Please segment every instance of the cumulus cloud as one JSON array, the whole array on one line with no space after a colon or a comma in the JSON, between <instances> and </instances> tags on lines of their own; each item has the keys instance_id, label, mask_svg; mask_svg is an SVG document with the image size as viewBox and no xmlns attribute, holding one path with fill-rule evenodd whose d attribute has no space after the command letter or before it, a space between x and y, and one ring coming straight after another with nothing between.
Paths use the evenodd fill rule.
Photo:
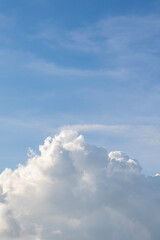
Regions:
<instances>
[{"instance_id":1,"label":"cumulus cloud","mask_svg":"<svg viewBox=\"0 0 160 240\"><path fill-rule=\"evenodd\" d=\"M152 177L146 177L141 172L141 167L139 163L125 154L119 151L112 152L108 154L106 149L94 146L86 143L83 136L72 130L63 130L53 138L49 136L45 141L39 148L41 154L37 155L31 150L26 165L19 165L16 170L6 169L0 174L0 238L6 240L65 240L98 240L96 239L131 240L159 240L160 236L159 224L160 220L159 212L160 210L160 179L159 175Z\"/></svg>"}]
</instances>

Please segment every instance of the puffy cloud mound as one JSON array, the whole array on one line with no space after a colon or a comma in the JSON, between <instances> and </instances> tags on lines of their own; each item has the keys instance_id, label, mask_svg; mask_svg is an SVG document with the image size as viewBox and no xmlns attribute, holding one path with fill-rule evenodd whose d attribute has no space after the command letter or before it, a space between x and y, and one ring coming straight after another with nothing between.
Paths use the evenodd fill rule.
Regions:
<instances>
[{"instance_id":1,"label":"puffy cloud mound","mask_svg":"<svg viewBox=\"0 0 160 240\"><path fill-rule=\"evenodd\" d=\"M32 153L25 166L20 164L13 172L11 169L5 169L0 176L0 239L7 240L95 240L104 240L108 239L117 240L159 240L160 238L160 178L158 175L154 177L145 177L141 172L141 168L138 162L119 151L111 152L108 155L106 149L90 145L85 142L83 136L72 130L64 130L53 138L49 137L45 140L44 145L39 147L40 155Z\"/></svg>"}]
</instances>

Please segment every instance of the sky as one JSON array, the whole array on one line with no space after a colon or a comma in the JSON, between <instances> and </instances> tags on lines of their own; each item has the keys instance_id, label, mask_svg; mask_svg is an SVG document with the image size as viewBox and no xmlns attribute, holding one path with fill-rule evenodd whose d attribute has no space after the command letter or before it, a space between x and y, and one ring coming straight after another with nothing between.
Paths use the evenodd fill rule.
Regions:
<instances>
[{"instance_id":1,"label":"sky","mask_svg":"<svg viewBox=\"0 0 160 240\"><path fill-rule=\"evenodd\" d=\"M0 7L0 164L0 239L7 240L104 240L108 239L117 240L160 240L159 224L160 220L160 121L160 83L159 79L160 73L159 63L160 57L160 1L102 0L27 0L0 0Z\"/></svg>"},{"instance_id":2,"label":"sky","mask_svg":"<svg viewBox=\"0 0 160 240\"><path fill-rule=\"evenodd\" d=\"M13 169L20 163L24 164L27 158L28 148L32 149L38 153L38 147L47 136L52 136L60 130L66 128L75 129L83 134L88 142L100 146L105 146L109 152L118 150L126 153L141 164L143 173L152 176L160 171L160 110L159 106L160 100L159 62L160 58L160 1L104 0L71 0L67 1L61 0L30 0L26 1L20 0L0 0L0 7L0 144L0 170L3 171L7 167Z\"/></svg>"}]
</instances>

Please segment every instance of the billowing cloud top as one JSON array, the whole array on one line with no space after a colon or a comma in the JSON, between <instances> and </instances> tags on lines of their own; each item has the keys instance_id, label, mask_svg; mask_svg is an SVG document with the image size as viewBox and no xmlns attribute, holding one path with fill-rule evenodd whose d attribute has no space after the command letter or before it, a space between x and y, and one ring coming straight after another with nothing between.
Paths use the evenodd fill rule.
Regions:
<instances>
[{"instance_id":1,"label":"billowing cloud top","mask_svg":"<svg viewBox=\"0 0 160 240\"><path fill-rule=\"evenodd\" d=\"M104 240L108 239L117 240L160 240L160 231L159 227L160 219L160 178L158 175L154 177L145 177L141 172L141 168L138 162L119 151L111 152L108 155L106 149L90 145L85 142L83 136L72 130L64 130L53 138L49 137L45 140L44 145L39 146L40 156L32 153L25 166L21 165L13 171L10 169L6 169L1 173L0 178L0 238L6 240L73 240Z\"/></svg>"}]
</instances>

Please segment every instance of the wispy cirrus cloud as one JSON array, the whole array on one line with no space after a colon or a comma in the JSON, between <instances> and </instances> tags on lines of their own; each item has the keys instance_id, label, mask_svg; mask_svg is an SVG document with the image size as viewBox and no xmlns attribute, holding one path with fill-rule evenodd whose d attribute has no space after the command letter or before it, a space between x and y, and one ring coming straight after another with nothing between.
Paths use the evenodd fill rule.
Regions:
<instances>
[{"instance_id":1,"label":"wispy cirrus cloud","mask_svg":"<svg viewBox=\"0 0 160 240\"><path fill-rule=\"evenodd\" d=\"M76 131L88 132L92 131L105 132L110 132L114 133L112 132L118 133L126 131L130 129L131 127L131 125L113 125L97 124L77 124L73 125L68 125L67 127L67 125L60 128L61 130L66 129L70 129Z\"/></svg>"},{"instance_id":2,"label":"wispy cirrus cloud","mask_svg":"<svg viewBox=\"0 0 160 240\"><path fill-rule=\"evenodd\" d=\"M27 68L31 69L36 71L47 75L51 75L65 77L93 77L91 78L98 77L108 77L112 79L126 79L127 71L126 69L112 69L114 70L106 69L95 70L91 69L92 70L87 69L71 68L70 68L59 66L52 62L51 63L49 62L37 60L34 61L27 64L26 65Z\"/></svg>"},{"instance_id":3,"label":"wispy cirrus cloud","mask_svg":"<svg viewBox=\"0 0 160 240\"><path fill-rule=\"evenodd\" d=\"M55 25L49 27L44 25L40 31L29 39L40 42L54 51L54 49L61 49L61 54L64 50L64 54L67 49L77 55L81 54L90 58L91 63L93 55L95 60L97 56L97 70L100 61L101 63L101 68L106 70L98 70L98 74L95 72L91 73L90 71L84 72L70 68L69 70L60 69L61 73L84 76L100 75L106 75L114 69L113 74L121 76L126 80L126 79L134 81L150 81L154 74L154 81L158 81L159 71L158 65L160 58L159 54L160 52L160 18L157 16L152 15L148 16L130 16L108 17L107 19L103 19L95 23L71 30L56 29ZM43 65L42 69L49 69L45 72L59 72L56 67L52 65L52 69L56 68L57 69L51 71L51 65L47 64ZM37 65L39 64L36 63L30 65ZM116 76L117 80L118 76Z\"/></svg>"},{"instance_id":4,"label":"wispy cirrus cloud","mask_svg":"<svg viewBox=\"0 0 160 240\"><path fill-rule=\"evenodd\" d=\"M160 25L160 19L158 16L150 15L148 16L128 16L110 17L103 19L99 21L94 24L87 25L73 30L69 30L57 29L53 24L53 27L51 23L50 27L41 25L42 30L38 33L30 37L31 39L36 40L41 40L45 42L43 43L49 44L50 47L55 44L61 46L65 48L72 48L75 50L81 50L102 53L106 52L111 53L121 53L126 54L126 50L129 50L128 54L133 51L147 52L154 53L159 51L159 41L157 37L159 35Z\"/></svg>"},{"instance_id":5,"label":"wispy cirrus cloud","mask_svg":"<svg viewBox=\"0 0 160 240\"><path fill-rule=\"evenodd\" d=\"M66 129L71 130L83 132L99 132L105 134L118 135L122 137L120 138L126 138L135 139L137 143L145 144L150 145L160 146L160 129L157 127L153 125L145 125L121 124L116 125L99 124L74 124L76 125L71 125L65 126L60 128L60 130Z\"/></svg>"},{"instance_id":6,"label":"wispy cirrus cloud","mask_svg":"<svg viewBox=\"0 0 160 240\"><path fill-rule=\"evenodd\" d=\"M160 146L160 130L158 126L151 125L145 124L147 125L139 124L79 124L65 125L61 127L58 127L58 122L54 120L54 125L55 123L56 127L52 128L53 122L53 120L51 116L48 118L42 118L34 117L29 113L24 114L21 113L22 116L17 118L15 117L0 117L0 123L3 128L10 128L33 129L38 129L48 134L54 134L57 130L61 131L62 130L71 130L80 132L84 133L88 132L89 133L93 133L102 134L107 136L118 137L126 141L128 139L130 143L129 144L134 140L135 144L140 144L146 146L146 145L151 146ZM65 114L61 114L58 118L66 118Z\"/></svg>"}]
</instances>

